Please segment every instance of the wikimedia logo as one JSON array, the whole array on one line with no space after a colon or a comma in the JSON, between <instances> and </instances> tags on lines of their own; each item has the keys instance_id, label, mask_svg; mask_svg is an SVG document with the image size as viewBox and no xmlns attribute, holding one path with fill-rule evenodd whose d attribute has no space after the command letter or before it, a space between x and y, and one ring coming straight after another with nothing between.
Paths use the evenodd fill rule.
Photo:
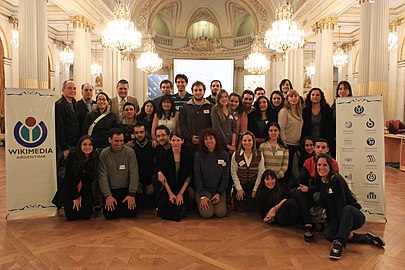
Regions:
<instances>
[{"instance_id":1,"label":"wikimedia logo","mask_svg":"<svg viewBox=\"0 0 405 270\"><path fill-rule=\"evenodd\" d=\"M38 123L34 117L27 117L23 123L20 121L17 122L14 128L14 136L17 142L23 147L32 148L40 146L46 140L48 132L47 128L43 120Z\"/></svg>"},{"instance_id":2,"label":"wikimedia logo","mask_svg":"<svg viewBox=\"0 0 405 270\"><path fill-rule=\"evenodd\" d=\"M361 105L356 105L358 106L354 107L354 111L356 114L360 114L364 113L364 107Z\"/></svg>"}]
</instances>

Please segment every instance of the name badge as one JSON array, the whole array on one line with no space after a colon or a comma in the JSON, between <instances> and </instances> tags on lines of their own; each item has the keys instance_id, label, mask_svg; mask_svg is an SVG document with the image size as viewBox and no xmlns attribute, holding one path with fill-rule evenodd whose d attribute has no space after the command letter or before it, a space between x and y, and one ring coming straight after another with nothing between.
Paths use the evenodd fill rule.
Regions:
<instances>
[{"instance_id":1,"label":"name badge","mask_svg":"<svg viewBox=\"0 0 405 270\"><path fill-rule=\"evenodd\" d=\"M233 120L235 118L231 115L229 115L229 119Z\"/></svg>"},{"instance_id":2,"label":"name badge","mask_svg":"<svg viewBox=\"0 0 405 270\"><path fill-rule=\"evenodd\" d=\"M239 162L239 166L242 166L246 164L245 161L243 161L243 160Z\"/></svg>"},{"instance_id":3,"label":"name badge","mask_svg":"<svg viewBox=\"0 0 405 270\"><path fill-rule=\"evenodd\" d=\"M211 112L208 110L203 110L204 115L205 114L209 114Z\"/></svg>"},{"instance_id":4,"label":"name badge","mask_svg":"<svg viewBox=\"0 0 405 270\"><path fill-rule=\"evenodd\" d=\"M178 112L180 110L181 106L175 106L175 108Z\"/></svg>"},{"instance_id":5,"label":"name badge","mask_svg":"<svg viewBox=\"0 0 405 270\"><path fill-rule=\"evenodd\" d=\"M328 190L328 194L333 194L333 191L330 187Z\"/></svg>"},{"instance_id":6,"label":"name badge","mask_svg":"<svg viewBox=\"0 0 405 270\"><path fill-rule=\"evenodd\" d=\"M218 164L223 166L224 168L226 166L226 162L224 160L220 159L218 160Z\"/></svg>"},{"instance_id":7,"label":"name badge","mask_svg":"<svg viewBox=\"0 0 405 270\"><path fill-rule=\"evenodd\" d=\"M283 155L283 151L278 151L277 150L276 155L282 156Z\"/></svg>"},{"instance_id":8,"label":"name badge","mask_svg":"<svg viewBox=\"0 0 405 270\"><path fill-rule=\"evenodd\" d=\"M265 124L267 125L268 124L268 120L265 120Z\"/></svg>"},{"instance_id":9,"label":"name badge","mask_svg":"<svg viewBox=\"0 0 405 270\"><path fill-rule=\"evenodd\" d=\"M135 137L135 135L133 134L131 134L131 139L134 139Z\"/></svg>"},{"instance_id":10,"label":"name badge","mask_svg":"<svg viewBox=\"0 0 405 270\"><path fill-rule=\"evenodd\" d=\"M123 165L119 165L119 170L125 170L125 166L126 168L125 164L121 164Z\"/></svg>"}]
</instances>

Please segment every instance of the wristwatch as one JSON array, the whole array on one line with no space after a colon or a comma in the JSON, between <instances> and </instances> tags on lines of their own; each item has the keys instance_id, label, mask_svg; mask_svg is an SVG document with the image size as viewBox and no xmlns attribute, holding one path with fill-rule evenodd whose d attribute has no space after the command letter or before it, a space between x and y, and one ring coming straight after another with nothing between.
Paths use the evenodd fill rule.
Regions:
<instances>
[{"instance_id":1,"label":"wristwatch","mask_svg":"<svg viewBox=\"0 0 405 270\"><path fill-rule=\"evenodd\" d=\"M206 196L202 196L201 198L200 196L200 200L204 200L202 199L207 198Z\"/></svg>"}]
</instances>

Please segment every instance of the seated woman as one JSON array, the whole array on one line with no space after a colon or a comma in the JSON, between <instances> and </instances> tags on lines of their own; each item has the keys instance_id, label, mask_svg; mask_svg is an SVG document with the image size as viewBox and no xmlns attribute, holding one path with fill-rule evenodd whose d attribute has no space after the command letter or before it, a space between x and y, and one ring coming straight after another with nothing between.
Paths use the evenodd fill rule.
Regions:
<instances>
[{"instance_id":1,"label":"seated woman","mask_svg":"<svg viewBox=\"0 0 405 270\"><path fill-rule=\"evenodd\" d=\"M333 259L340 259L342 255L343 250L348 242L355 243L360 243L373 244L382 248L385 244L381 238L368 233L364 234L359 234L352 232L364 226L365 220L365 215L360 211L361 207L353 193L352 193L343 177L338 173L334 169L331 157L325 154L318 155L317 166L317 176L322 181L317 181L323 205L326 210L327 218L327 224L324 230L324 235L329 241L333 241L331 252L329 257Z\"/></svg>"},{"instance_id":2,"label":"seated woman","mask_svg":"<svg viewBox=\"0 0 405 270\"><path fill-rule=\"evenodd\" d=\"M260 182L261 176L264 170L264 158L260 151L257 151L255 145L255 138L252 132L248 131L242 135L240 144L236 152L232 155L231 164L231 173L234 184L233 200L235 205L236 210L241 212L248 211L252 212L256 210L256 195Z\"/></svg>"},{"instance_id":3,"label":"seated woman","mask_svg":"<svg viewBox=\"0 0 405 270\"><path fill-rule=\"evenodd\" d=\"M289 155L288 150L281 139L280 134L280 127L278 123L274 122L269 124L268 135L269 139L264 143L259 146L259 150L263 153L264 159L265 169L269 169L277 173L277 179L285 184L286 184L283 179L286 171L288 167Z\"/></svg>"},{"instance_id":4,"label":"seated woman","mask_svg":"<svg viewBox=\"0 0 405 270\"><path fill-rule=\"evenodd\" d=\"M156 139L155 132L156 127L160 125L164 125L168 128L170 132L173 131L177 131L178 129L178 116L179 112L176 112L174 101L171 95L165 95L161 97L157 111L153 119L152 128L152 134L153 143L152 141L153 147L156 147L158 143L157 143Z\"/></svg>"},{"instance_id":5,"label":"seated woman","mask_svg":"<svg viewBox=\"0 0 405 270\"><path fill-rule=\"evenodd\" d=\"M200 215L204 218L211 218L214 214L218 217L223 217L227 214L226 201L226 189L229 178L230 165L229 154L223 150L221 141L216 129L208 128L201 131L199 135L199 149L194 158L194 177L196 192L196 199Z\"/></svg>"},{"instance_id":6,"label":"seated woman","mask_svg":"<svg viewBox=\"0 0 405 270\"><path fill-rule=\"evenodd\" d=\"M178 221L186 216L186 208L188 197L189 199L187 188L193 173L193 153L185 148L183 147L184 139L180 134L172 131L170 135L170 143L171 147L164 152L159 160L157 172L157 177L165 190L159 193L157 215L162 218L172 220Z\"/></svg>"},{"instance_id":7,"label":"seated woman","mask_svg":"<svg viewBox=\"0 0 405 270\"><path fill-rule=\"evenodd\" d=\"M97 179L98 157L98 152L93 148L92 139L89 135L84 135L80 139L76 150L69 153L66 162L66 171L64 180L63 191L64 209L66 218L71 221L82 219L90 219L93 214L93 204L92 183Z\"/></svg>"},{"instance_id":8,"label":"seated woman","mask_svg":"<svg viewBox=\"0 0 405 270\"><path fill-rule=\"evenodd\" d=\"M111 145L110 144L108 139L109 135L109 132L111 128L117 127L117 116L111 112L111 108L108 103L110 100L107 94L101 91L96 97L96 106L93 106L93 110L86 115L83 125L82 133L92 136L93 140L93 147L98 150L101 150Z\"/></svg>"},{"instance_id":9,"label":"seated woman","mask_svg":"<svg viewBox=\"0 0 405 270\"><path fill-rule=\"evenodd\" d=\"M258 146L266 140L267 135L267 131L270 123L277 121L277 116L274 112L270 110L270 103L266 96L261 96L254 102L254 110L248 114L248 130L254 134L256 138L256 142L257 146Z\"/></svg>"}]
</instances>

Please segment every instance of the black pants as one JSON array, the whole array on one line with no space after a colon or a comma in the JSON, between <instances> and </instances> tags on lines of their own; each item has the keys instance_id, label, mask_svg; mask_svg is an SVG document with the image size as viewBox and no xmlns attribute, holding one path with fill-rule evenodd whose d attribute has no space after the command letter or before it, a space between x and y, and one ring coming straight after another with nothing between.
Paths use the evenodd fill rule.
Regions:
<instances>
[{"instance_id":1,"label":"black pants","mask_svg":"<svg viewBox=\"0 0 405 270\"><path fill-rule=\"evenodd\" d=\"M127 202L121 202L126 198L127 194L128 196L129 188L123 188L119 189L111 189L112 197L117 201L117 205L115 205L115 210L111 211L109 211L104 207L103 211L103 215L108 219L115 219L121 217L130 218L134 218L137 214L138 210L138 206L131 210L127 208L129 207ZM104 205L105 207L105 202L106 200L104 197Z\"/></svg>"},{"instance_id":2,"label":"black pants","mask_svg":"<svg viewBox=\"0 0 405 270\"><path fill-rule=\"evenodd\" d=\"M275 216L274 223L277 224L284 226L291 226L297 224L301 222L299 206L296 200L292 198L290 198L285 201L282 205L277 212Z\"/></svg>"},{"instance_id":3,"label":"black pants","mask_svg":"<svg viewBox=\"0 0 405 270\"><path fill-rule=\"evenodd\" d=\"M295 179L293 179L292 174L293 159L296 152L299 150L300 146L290 145L288 145L289 156L288 167L286 172L285 173L284 178L284 182L287 183L288 187L291 188L294 183Z\"/></svg>"},{"instance_id":4,"label":"black pants","mask_svg":"<svg viewBox=\"0 0 405 270\"><path fill-rule=\"evenodd\" d=\"M313 205L312 201L312 197L310 192L305 193L295 188L295 189L292 190L292 194L293 198L295 198L298 203L299 208L302 219L303 224L311 224L312 222L311 217L309 213L310 206Z\"/></svg>"},{"instance_id":5,"label":"black pants","mask_svg":"<svg viewBox=\"0 0 405 270\"><path fill-rule=\"evenodd\" d=\"M91 193L89 194L83 194L85 193L81 194L82 199L81 200L81 206L78 211L75 209L73 209L73 200L68 200L67 198L64 202L64 210L66 218L70 221L78 220L83 219L89 219L92 217L93 213L93 199Z\"/></svg>"},{"instance_id":6,"label":"black pants","mask_svg":"<svg viewBox=\"0 0 405 270\"><path fill-rule=\"evenodd\" d=\"M249 183L241 184L241 185L245 193L244 199L240 200L239 201L236 197L237 191L235 188L232 195L235 207L236 210L240 212L246 212L244 211L254 212L256 209L256 201L252 196L252 195L254 184Z\"/></svg>"}]
</instances>

